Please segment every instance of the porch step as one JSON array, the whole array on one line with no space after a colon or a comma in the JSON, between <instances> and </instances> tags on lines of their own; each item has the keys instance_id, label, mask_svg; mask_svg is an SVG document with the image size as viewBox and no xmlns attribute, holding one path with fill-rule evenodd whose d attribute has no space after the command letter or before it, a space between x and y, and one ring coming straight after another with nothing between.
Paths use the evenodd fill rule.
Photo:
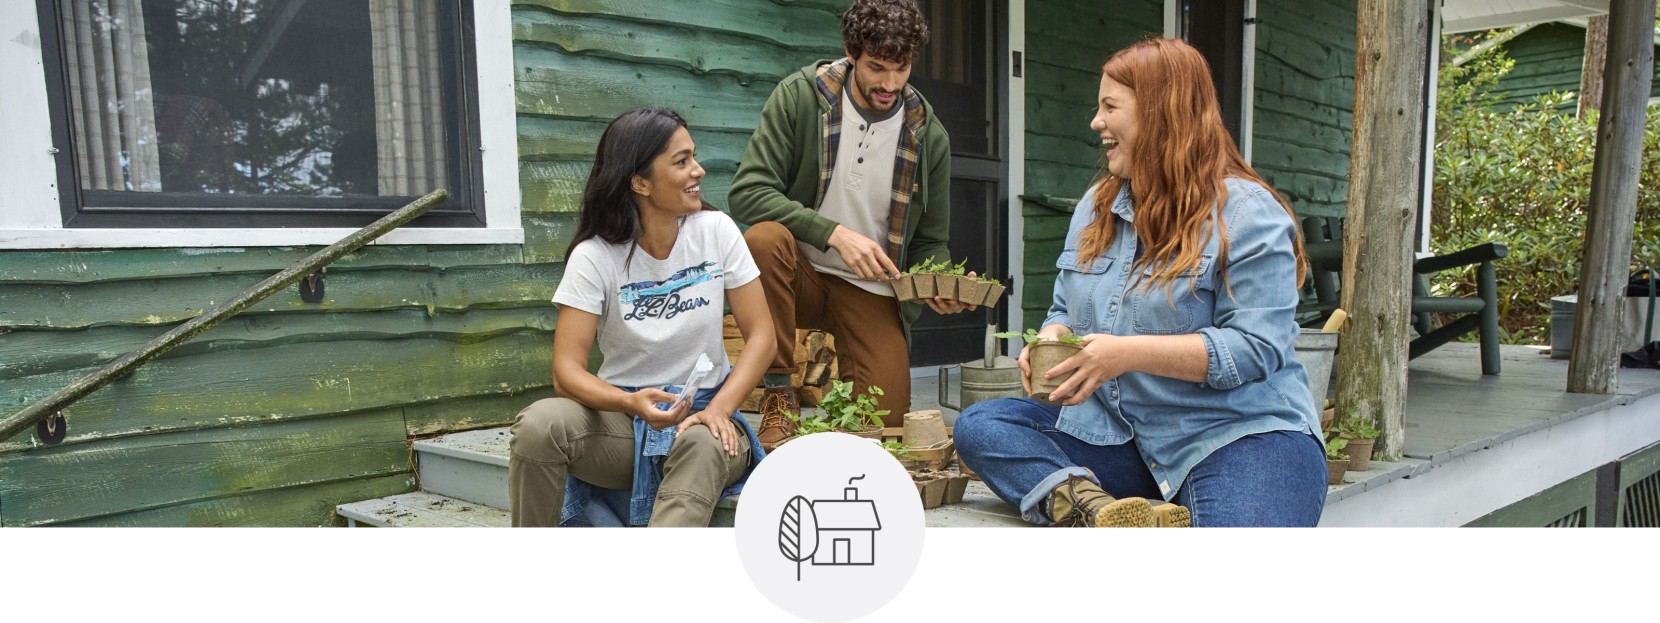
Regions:
<instances>
[{"instance_id":1,"label":"porch step","mask_svg":"<svg viewBox=\"0 0 1660 623\"><path fill-rule=\"evenodd\" d=\"M348 526L395 527L506 527L510 525L510 517L507 511L422 491L337 506L337 512L348 520Z\"/></svg>"}]
</instances>

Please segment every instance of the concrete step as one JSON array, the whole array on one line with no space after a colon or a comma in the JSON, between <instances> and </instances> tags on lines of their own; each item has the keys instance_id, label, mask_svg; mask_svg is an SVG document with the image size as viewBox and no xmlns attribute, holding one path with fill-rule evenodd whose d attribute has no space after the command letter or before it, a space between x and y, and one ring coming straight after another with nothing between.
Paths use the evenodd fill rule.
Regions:
<instances>
[{"instance_id":1,"label":"concrete step","mask_svg":"<svg viewBox=\"0 0 1660 623\"><path fill-rule=\"evenodd\" d=\"M348 520L348 527L506 527L510 525L510 517L507 511L427 492L415 492L378 499L344 504L337 507L337 512Z\"/></svg>"}]
</instances>

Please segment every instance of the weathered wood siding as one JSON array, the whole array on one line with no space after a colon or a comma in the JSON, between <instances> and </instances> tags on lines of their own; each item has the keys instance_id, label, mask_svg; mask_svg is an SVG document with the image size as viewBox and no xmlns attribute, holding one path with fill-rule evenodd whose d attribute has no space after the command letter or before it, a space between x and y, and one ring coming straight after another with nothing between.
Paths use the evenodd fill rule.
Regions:
<instances>
[{"instance_id":1,"label":"weathered wood siding","mask_svg":"<svg viewBox=\"0 0 1660 623\"><path fill-rule=\"evenodd\" d=\"M1253 146L1253 167L1281 194L1298 214L1306 216L1343 216L1346 206L1354 97L1356 10L1353 0L1259 0L1258 7Z\"/></svg>"},{"instance_id":2,"label":"weathered wood siding","mask_svg":"<svg viewBox=\"0 0 1660 623\"><path fill-rule=\"evenodd\" d=\"M1580 89L1586 28L1562 23L1538 25L1501 46L1507 55L1515 61L1512 71L1498 82L1496 90L1504 94L1498 105L1506 108L1533 102L1536 97L1553 91L1564 92L1576 92ZM1660 69L1656 69L1654 85L1650 97L1660 97Z\"/></svg>"},{"instance_id":3,"label":"weathered wood siding","mask_svg":"<svg viewBox=\"0 0 1660 623\"><path fill-rule=\"evenodd\" d=\"M697 3L648 0L528 0L514 5L514 45L525 245L370 247L331 265L323 304L304 304L293 289L279 294L70 407L69 440L54 448L35 447L31 432L0 442L0 525L314 525L334 523L335 504L414 490L407 437L508 423L521 406L550 394L550 345L557 314L549 303L576 220L580 192L603 123L629 107L652 105L675 108L690 122L706 169L705 197L722 208L731 176L766 96L785 73L840 51L838 17L847 0L705 0ZM315 248L0 251L0 411L10 414L311 253Z\"/></svg>"},{"instance_id":4,"label":"weathered wood siding","mask_svg":"<svg viewBox=\"0 0 1660 623\"><path fill-rule=\"evenodd\" d=\"M1079 197L1086 191L1099 166L1099 139L1088 126L1095 113L1101 66L1112 53L1149 34L1158 35L1163 29L1163 3L1159 0L1127 0L1108 2L1085 0L1028 0L1026 4L1025 196ZM1068 211L1029 199L1023 202L1024 234L1023 239L1024 285L1021 306L1024 326L1039 327L1052 300L1056 258L1060 252L1070 217Z\"/></svg>"}]
</instances>

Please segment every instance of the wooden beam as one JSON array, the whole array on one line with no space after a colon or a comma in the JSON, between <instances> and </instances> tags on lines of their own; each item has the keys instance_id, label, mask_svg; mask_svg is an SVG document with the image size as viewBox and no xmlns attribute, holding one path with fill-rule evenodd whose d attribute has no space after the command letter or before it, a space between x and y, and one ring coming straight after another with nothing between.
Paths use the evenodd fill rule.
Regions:
<instances>
[{"instance_id":1,"label":"wooden beam","mask_svg":"<svg viewBox=\"0 0 1660 623\"><path fill-rule=\"evenodd\" d=\"M1619 313L1630 266L1647 103L1654 66L1653 31L1656 13L1655 0L1614 0L1611 4L1601 112L1599 118L1584 251L1576 312L1575 333L1567 384L1568 392L1610 394L1618 390Z\"/></svg>"},{"instance_id":2,"label":"wooden beam","mask_svg":"<svg viewBox=\"0 0 1660 623\"><path fill-rule=\"evenodd\" d=\"M1415 213L1421 192L1426 80L1431 8L1428 0L1359 0L1358 8L1356 84L1348 209L1345 223L1342 304L1352 319L1339 347L1338 416L1354 415L1375 421L1383 432L1373 453L1379 460L1398 461L1403 449Z\"/></svg>"},{"instance_id":3,"label":"wooden beam","mask_svg":"<svg viewBox=\"0 0 1660 623\"><path fill-rule=\"evenodd\" d=\"M1578 116L1583 118L1588 110L1601 109L1604 67L1605 69L1608 26L1608 15L1600 15L1587 19L1586 34L1582 64L1582 74L1578 99Z\"/></svg>"}]
</instances>

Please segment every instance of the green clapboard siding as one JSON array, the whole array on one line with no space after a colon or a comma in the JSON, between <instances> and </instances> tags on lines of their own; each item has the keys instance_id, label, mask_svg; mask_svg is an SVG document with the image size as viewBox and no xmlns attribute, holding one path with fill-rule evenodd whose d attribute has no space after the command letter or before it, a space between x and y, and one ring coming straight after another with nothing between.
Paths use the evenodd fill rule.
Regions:
<instances>
[{"instance_id":1,"label":"green clapboard siding","mask_svg":"<svg viewBox=\"0 0 1660 623\"><path fill-rule=\"evenodd\" d=\"M1553 92L1575 92L1579 91L1583 64L1585 27L1563 23L1550 23L1537 26L1505 43L1502 48L1515 62L1512 71L1499 81L1496 90L1502 94L1499 107L1508 108L1534 101L1536 97ZM1660 65L1657 64L1651 97L1660 97Z\"/></svg>"},{"instance_id":2,"label":"green clapboard siding","mask_svg":"<svg viewBox=\"0 0 1660 623\"><path fill-rule=\"evenodd\" d=\"M45 449L28 432L0 442L0 525L338 525L334 505L414 490L407 438L510 423L517 410L551 395L551 341L557 317L549 300L559 282L596 144L607 122L630 107L663 105L687 118L706 170L705 198L724 209L727 190L765 99L779 79L816 59L840 56L839 16L850 0L518 0L511 5L524 245L370 246L329 266L324 303L304 304L293 289L281 292L68 408L71 435L63 445ZM0 412L12 413L316 251L318 247L0 251Z\"/></svg>"},{"instance_id":3,"label":"green clapboard siding","mask_svg":"<svg viewBox=\"0 0 1660 623\"><path fill-rule=\"evenodd\" d=\"M1107 3L1081 0L1030 0L1026 3L1025 196L1079 197L1085 192L1099 165L1099 142L1087 125L1093 116L1100 79L1100 67L1112 53L1146 35L1162 33L1163 3L1157 0L1127 0ZM1052 298L1055 258L1059 255L1069 215L1027 202L1022 209L1025 231L1023 239L1024 283L1020 305L1024 327L1040 326Z\"/></svg>"},{"instance_id":4,"label":"green clapboard siding","mask_svg":"<svg viewBox=\"0 0 1660 623\"><path fill-rule=\"evenodd\" d=\"M1252 166L1280 193L1300 216L1341 216L1346 212L1347 182L1352 126L1355 56L1356 9L1351 0L1278 0L1258 3L1253 145Z\"/></svg>"},{"instance_id":5,"label":"green clapboard siding","mask_svg":"<svg viewBox=\"0 0 1660 623\"><path fill-rule=\"evenodd\" d=\"M135 437L96 445L76 445L0 455L0 524L7 526L35 525L86 519L201 501L253 491L390 475L411 472L402 414L381 413Z\"/></svg>"}]
</instances>

